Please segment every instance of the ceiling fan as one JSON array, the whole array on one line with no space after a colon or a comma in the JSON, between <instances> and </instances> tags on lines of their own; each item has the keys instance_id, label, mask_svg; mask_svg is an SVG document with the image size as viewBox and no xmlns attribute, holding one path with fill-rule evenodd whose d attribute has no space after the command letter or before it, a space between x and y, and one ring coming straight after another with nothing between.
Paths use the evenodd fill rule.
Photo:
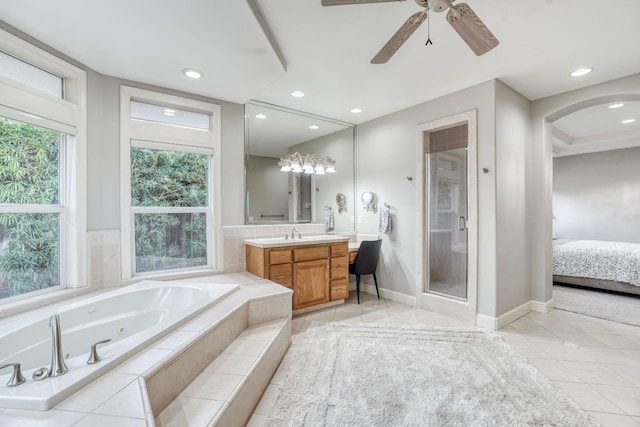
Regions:
<instances>
[{"instance_id":1,"label":"ceiling fan","mask_svg":"<svg viewBox=\"0 0 640 427\"><path fill-rule=\"evenodd\" d=\"M439 13L448 9L446 19L470 48L479 56L485 54L500 43L470 7L466 3L452 4L457 0L414 0L419 5L425 9L412 15L408 19L375 56L370 62L374 64L386 63L404 43L426 19L430 10ZM402 1L406 0L322 0L322 5L325 6Z\"/></svg>"}]
</instances>

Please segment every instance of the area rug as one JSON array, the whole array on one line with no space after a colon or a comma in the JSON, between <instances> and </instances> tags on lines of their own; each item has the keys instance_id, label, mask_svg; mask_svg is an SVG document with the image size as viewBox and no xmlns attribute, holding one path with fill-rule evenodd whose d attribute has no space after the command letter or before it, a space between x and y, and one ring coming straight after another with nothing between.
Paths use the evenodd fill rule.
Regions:
<instances>
[{"instance_id":1,"label":"area rug","mask_svg":"<svg viewBox=\"0 0 640 427\"><path fill-rule=\"evenodd\" d=\"M555 308L563 310L600 318L637 326L640 326L640 298L582 289L563 286L553 285L553 295Z\"/></svg>"},{"instance_id":2,"label":"area rug","mask_svg":"<svg viewBox=\"0 0 640 427\"><path fill-rule=\"evenodd\" d=\"M290 350L291 367L264 425L269 426L338 426L342 427L403 426L593 426L600 425L545 378L497 334L477 329L395 325L324 323L310 330L300 344L294 344Z\"/></svg>"}]
</instances>

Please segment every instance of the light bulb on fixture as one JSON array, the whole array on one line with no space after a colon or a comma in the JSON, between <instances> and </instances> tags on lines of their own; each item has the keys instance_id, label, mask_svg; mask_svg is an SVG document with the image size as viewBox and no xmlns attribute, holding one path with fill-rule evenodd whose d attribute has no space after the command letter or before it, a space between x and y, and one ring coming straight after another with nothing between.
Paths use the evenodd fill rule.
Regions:
<instances>
[{"instance_id":1,"label":"light bulb on fixture","mask_svg":"<svg viewBox=\"0 0 640 427\"><path fill-rule=\"evenodd\" d=\"M335 173L335 160L328 156L322 157L319 156L314 153L303 155L297 152L281 157L278 163L280 167L280 171L298 173L303 172L307 174L313 174L322 175L326 173Z\"/></svg>"}]
</instances>

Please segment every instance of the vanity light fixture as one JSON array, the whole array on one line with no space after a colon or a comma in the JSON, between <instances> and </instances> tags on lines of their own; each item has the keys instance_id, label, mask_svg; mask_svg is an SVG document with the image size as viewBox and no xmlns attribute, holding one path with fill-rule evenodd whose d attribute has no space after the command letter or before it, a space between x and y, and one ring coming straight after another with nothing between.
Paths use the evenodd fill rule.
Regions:
<instances>
[{"instance_id":1,"label":"vanity light fixture","mask_svg":"<svg viewBox=\"0 0 640 427\"><path fill-rule=\"evenodd\" d=\"M609 109L613 109L622 108L620 107L624 106L624 103L615 103L608 106Z\"/></svg>"},{"instance_id":2,"label":"vanity light fixture","mask_svg":"<svg viewBox=\"0 0 640 427\"><path fill-rule=\"evenodd\" d=\"M204 73L196 69L190 68L186 68L182 70L183 74L188 77L194 79L199 79L203 77Z\"/></svg>"},{"instance_id":3,"label":"vanity light fixture","mask_svg":"<svg viewBox=\"0 0 640 427\"><path fill-rule=\"evenodd\" d=\"M635 122L635 119L625 119L627 120L622 120L621 124L627 124Z\"/></svg>"},{"instance_id":4,"label":"vanity light fixture","mask_svg":"<svg viewBox=\"0 0 640 427\"><path fill-rule=\"evenodd\" d=\"M570 73L570 76L573 77L578 77L583 76L592 72L594 70L591 68L587 67L585 68L581 68L574 71Z\"/></svg>"},{"instance_id":5,"label":"vanity light fixture","mask_svg":"<svg viewBox=\"0 0 640 427\"><path fill-rule=\"evenodd\" d=\"M304 93L298 90L295 91L290 94L294 97L299 98L304 97Z\"/></svg>"},{"instance_id":6,"label":"vanity light fixture","mask_svg":"<svg viewBox=\"0 0 640 427\"><path fill-rule=\"evenodd\" d=\"M259 119L263 119L267 118L267 116L261 113L258 114L257 113L255 117Z\"/></svg>"},{"instance_id":7,"label":"vanity light fixture","mask_svg":"<svg viewBox=\"0 0 640 427\"><path fill-rule=\"evenodd\" d=\"M362 112L362 109L358 108L354 108L349 111L352 113L357 114Z\"/></svg>"},{"instance_id":8,"label":"vanity light fixture","mask_svg":"<svg viewBox=\"0 0 640 427\"><path fill-rule=\"evenodd\" d=\"M319 129L319 126L315 125L310 125L309 128L310 129L314 130Z\"/></svg>"},{"instance_id":9,"label":"vanity light fixture","mask_svg":"<svg viewBox=\"0 0 640 427\"><path fill-rule=\"evenodd\" d=\"M297 152L280 158L278 165L283 172L292 172L296 173L303 172L307 174L312 174L321 175L327 173L335 173L335 160L328 156L321 157L314 153L303 155Z\"/></svg>"}]
</instances>

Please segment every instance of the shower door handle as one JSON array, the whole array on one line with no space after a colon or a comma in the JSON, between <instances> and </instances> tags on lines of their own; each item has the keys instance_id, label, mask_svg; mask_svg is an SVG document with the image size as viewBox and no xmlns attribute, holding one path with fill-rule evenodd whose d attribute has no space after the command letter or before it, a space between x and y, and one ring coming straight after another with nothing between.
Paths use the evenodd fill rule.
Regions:
<instances>
[{"instance_id":1,"label":"shower door handle","mask_svg":"<svg viewBox=\"0 0 640 427\"><path fill-rule=\"evenodd\" d=\"M458 219L458 230L460 231L464 231L466 228L466 220L464 216L459 216Z\"/></svg>"}]
</instances>

